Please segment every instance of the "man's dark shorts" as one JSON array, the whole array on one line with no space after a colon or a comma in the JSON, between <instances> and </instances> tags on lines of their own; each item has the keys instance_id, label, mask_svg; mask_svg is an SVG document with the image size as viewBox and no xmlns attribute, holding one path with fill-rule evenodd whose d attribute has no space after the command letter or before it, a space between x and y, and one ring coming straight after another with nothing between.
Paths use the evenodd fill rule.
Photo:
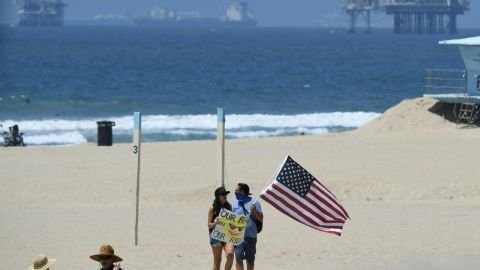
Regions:
<instances>
[{"instance_id":1,"label":"man's dark shorts","mask_svg":"<svg viewBox=\"0 0 480 270\"><path fill-rule=\"evenodd\" d=\"M255 238L245 237L243 241L238 245L235 248L235 256L237 260L244 260L246 259L248 263L253 264L254 264L256 251L256 247L257 239Z\"/></svg>"}]
</instances>

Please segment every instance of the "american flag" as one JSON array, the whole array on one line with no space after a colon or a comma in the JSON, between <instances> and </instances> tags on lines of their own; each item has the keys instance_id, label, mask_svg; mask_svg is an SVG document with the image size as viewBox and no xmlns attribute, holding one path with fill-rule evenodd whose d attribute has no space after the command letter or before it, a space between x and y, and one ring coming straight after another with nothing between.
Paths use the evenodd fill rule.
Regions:
<instances>
[{"instance_id":1,"label":"american flag","mask_svg":"<svg viewBox=\"0 0 480 270\"><path fill-rule=\"evenodd\" d=\"M288 155L285 161L276 173L274 177L274 181L261 193L260 197L267 202L286 215L299 222L320 231L334 234L341 235L344 222L350 218L348 214L333 194L312 175L289 156Z\"/></svg>"}]
</instances>

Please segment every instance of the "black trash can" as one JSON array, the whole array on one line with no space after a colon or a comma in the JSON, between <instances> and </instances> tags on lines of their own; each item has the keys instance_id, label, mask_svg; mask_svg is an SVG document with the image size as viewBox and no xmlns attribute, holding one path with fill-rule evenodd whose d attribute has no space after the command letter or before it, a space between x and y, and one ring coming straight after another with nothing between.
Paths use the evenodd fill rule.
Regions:
<instances>
[{"instance_id":1,"label":"black trash can","mask_svg":"<svg viewBox=\"0 0 480 270\"><path fill-rule=\"evenodd\" d=\"M112 137L113 135L112 131L112 127L115 126L115 122L109 121L99 121L98 123L97 121L98 130L97 145L100 146L112 146L113 141Z\"/></svg>"}]
</instances>

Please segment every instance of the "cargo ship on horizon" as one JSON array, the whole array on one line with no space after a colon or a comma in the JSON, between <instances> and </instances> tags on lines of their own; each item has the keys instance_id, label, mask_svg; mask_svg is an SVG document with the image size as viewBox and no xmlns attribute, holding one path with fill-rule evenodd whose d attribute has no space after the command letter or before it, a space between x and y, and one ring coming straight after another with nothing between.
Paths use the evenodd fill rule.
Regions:
<instances>
[{"instance_id":1,"label":"cargo ship on horizon","mask_svg":"<svg viewBox=\"0 0 480 270\"><path fill-rule=\"evenodd\" d=\"M142 26L146 26L168 28L207 28L211 29L222 28L248 28L255 27L257 23L247 3L243 2L239 2L230 6L222 17L218 18L213 18L203 17L197 12L178 12L174 9L170 8L156 8L144 15L135 18L135 24Z\"/></svg>"},{"instance_id":2,"label":"cargo ship on horizon","mask_svg":"<svg viewBox=\"0 0 480 270\"><path fill-rule=\"evenodd\" d=\"M19 2L20 6L20 10L18 11L19 19L18 26L64 26L64 9L67 4L62 0L24 0Z\"/></svg>"}]
</instances>

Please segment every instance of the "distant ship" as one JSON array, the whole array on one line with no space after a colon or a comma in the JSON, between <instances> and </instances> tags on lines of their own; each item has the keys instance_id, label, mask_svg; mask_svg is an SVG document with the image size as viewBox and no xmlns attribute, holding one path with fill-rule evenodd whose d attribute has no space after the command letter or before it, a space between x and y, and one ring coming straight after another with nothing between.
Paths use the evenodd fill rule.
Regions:
<instances>
[{"instance_id":1,"label":"distant ship","mask_svg":"<svg viewBox=\"0 0 480 270\"><path fill-rule=\"evenodd\" d=\"M239 2L232 5L227 9L223 17L219 18L211 18L201 17L199 13L194 12L186 13L178 13L175 9L167 8L155 8L145 15L135 18L135 22L139 25L167 28L207 28L211 29L220 28L246 28L255 27L257 23L247 3L243 2Z\"/></svg>"},{"instance_id":2,"label":"distant ship","mask_svg":"<svg viewBox=\"0 0 480 270\"><path fill-rule=\"evenodd\" d=\"M66 3L61 0L23 0L18 14L20 18L18 25L21 26L64 26L64 10Z\"/></svg>"}]
</instances>

